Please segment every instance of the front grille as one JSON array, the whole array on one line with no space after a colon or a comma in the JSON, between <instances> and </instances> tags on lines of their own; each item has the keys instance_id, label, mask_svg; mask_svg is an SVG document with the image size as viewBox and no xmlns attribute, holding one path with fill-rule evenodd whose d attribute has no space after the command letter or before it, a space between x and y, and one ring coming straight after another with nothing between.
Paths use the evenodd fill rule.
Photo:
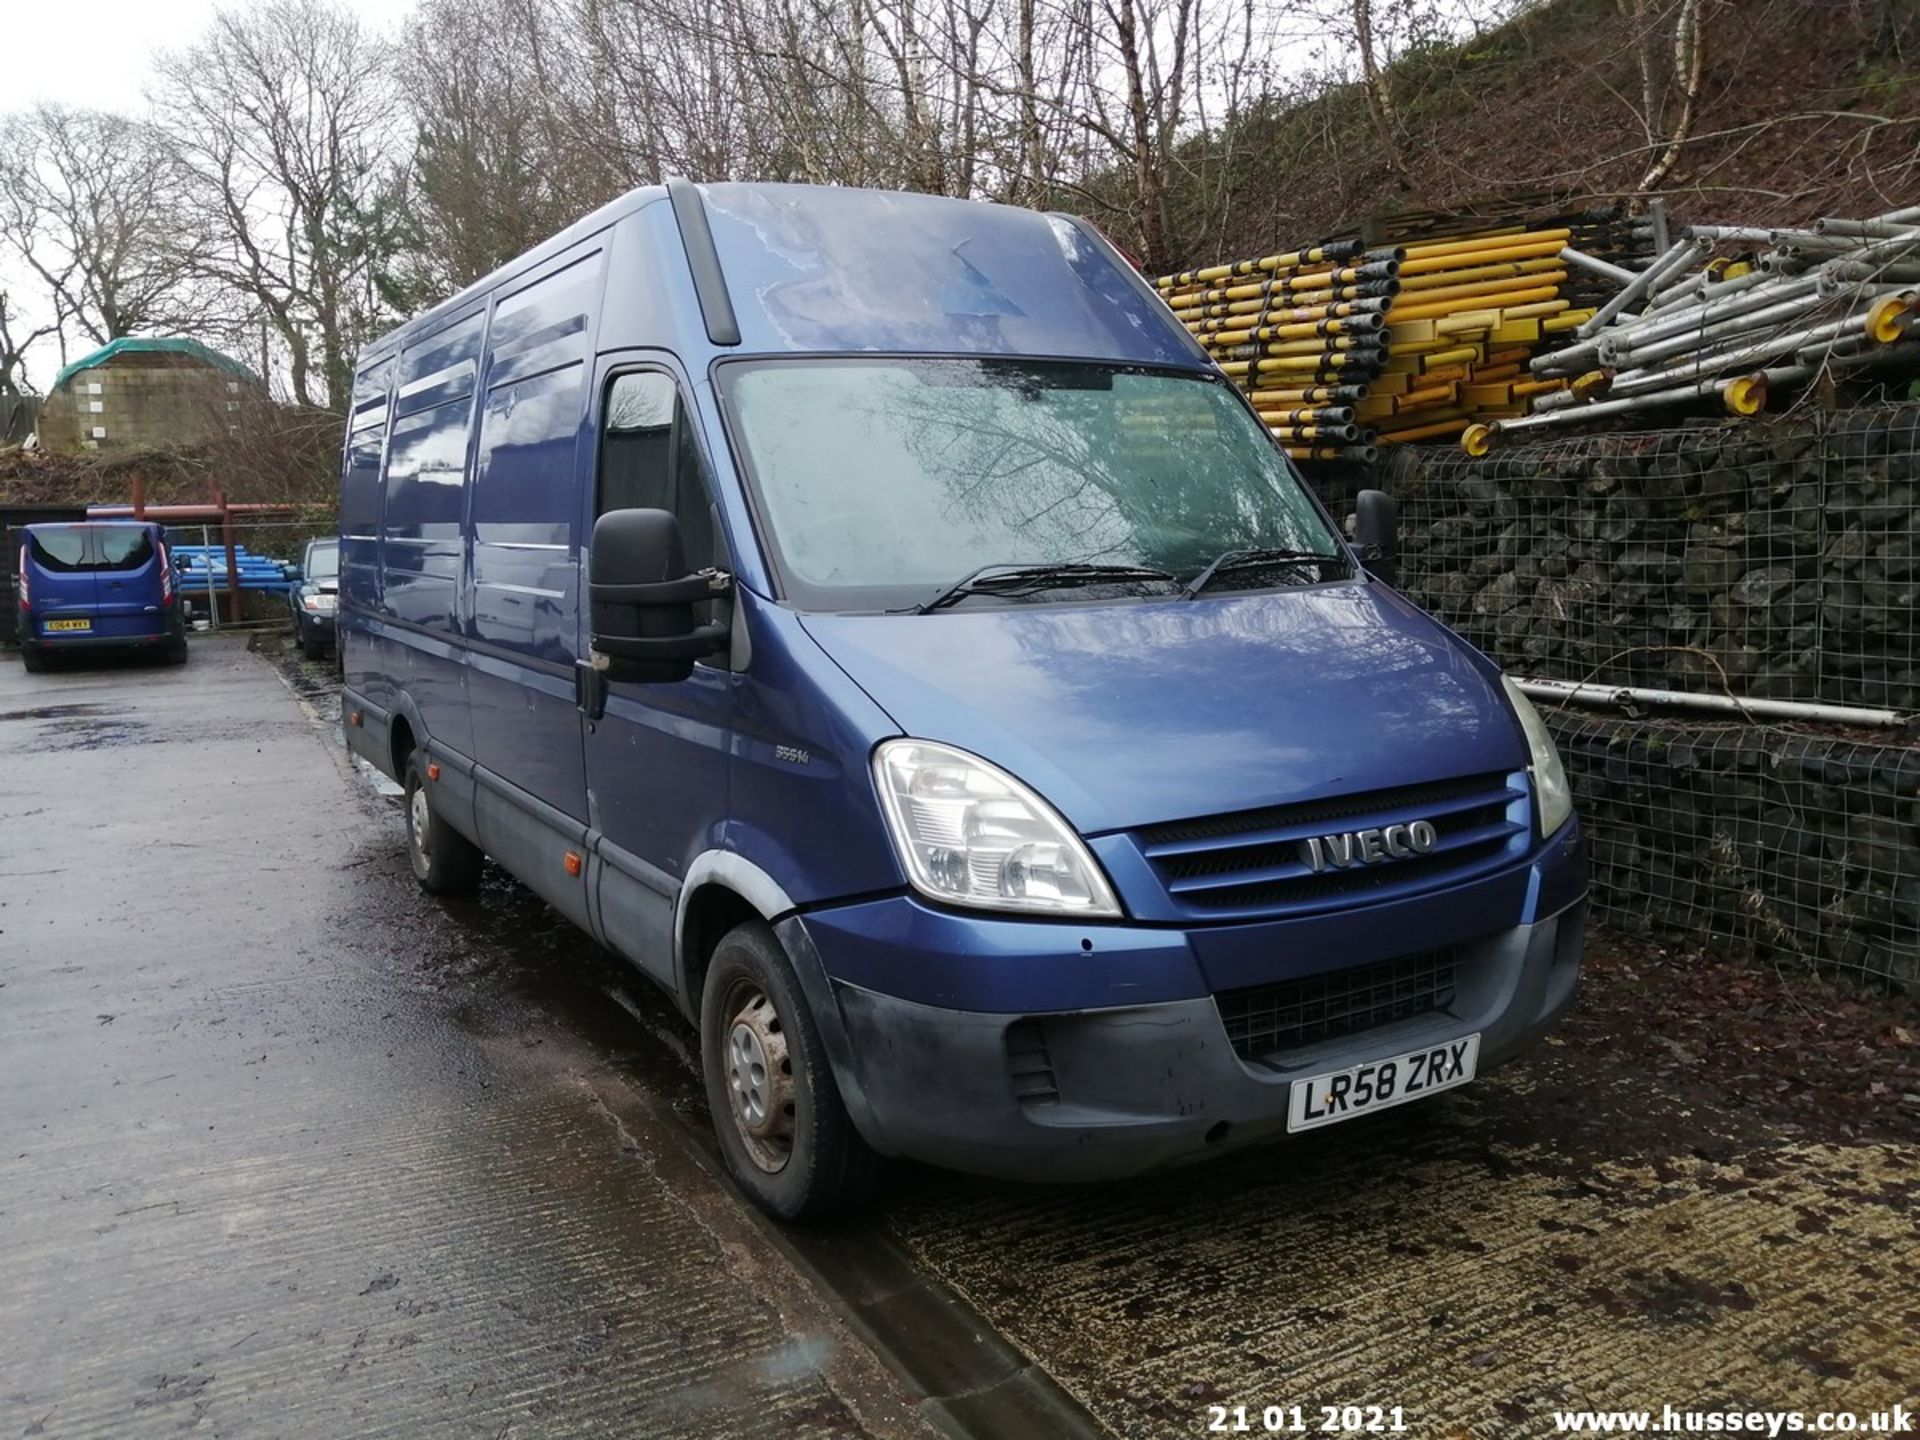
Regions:
<instances>
[{"instance_id":1,"label":"front grille","mask_svg":"<svg viewBox=\"0 0 1920 1440\"><path fill-rule=\"evenodd\" d=\"M1368 1030L1422 1014L1446 1009L1453 1001L1456 985L1456 962L1453 950L1443 948L1313 977L1248 987L1218 994L1215 1001L1230 1040L1243 1059L1256 1060L1274 1053Z\"/></svg>"},{"instance_id":2,"label":"front grille","mask_svg":"<svg viewBox=\"0 0 1920 1440\"><path fill-rule=\"evenodd\" d=\"M1177 908L1199 916L1289 913L1370 898L1395 897L1451 882L1494 865L1520 842L1529 824L1518 777L1495 773L1152 826L1136 836ZM1304 842L1312 837L1404 824L1425 820L1435 828L1435 848L1421 856L1313 870L1302 854Z\"/></svg>"}]
</instances>

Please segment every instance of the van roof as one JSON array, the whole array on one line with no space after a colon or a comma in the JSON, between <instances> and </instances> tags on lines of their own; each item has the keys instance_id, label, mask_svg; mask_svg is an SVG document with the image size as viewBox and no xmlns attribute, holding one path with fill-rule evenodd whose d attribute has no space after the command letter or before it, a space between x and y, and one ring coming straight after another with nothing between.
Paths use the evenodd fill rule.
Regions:
<instances>
[{"instance_id":1,"label":"van roof","mask_svg":"<svg viewBox=\"0 0 1920 1440\"><path fill-rule=\"evenodd\" d=\"M701 188L723 273L740 321L744 351L956 353L1070 357L1213 367L1137 273L1082 220L1011 206L925 195L837 187L725 184Z\"/></svg>"},{"instance_id":2,"label":"van roof","mask_svg":"<svg viewBox=\"0 0 1920 1440\"><path fill-rule=\"evenodd\" d=\"M79 528L96 529L129 528L163 528L159 521L123 518L119 519L84 519L43 521L30 523L19 528L26 531L33 531L56 528L63 529Z\"/></svg>"},{"instance_id":3,"label":"van roof","mask_svg":"<svg viewBox=\"0 0 1920 1440\"><path fill-rule=\"evenodd\" d=\"M1068 357L1212 370L1211 362L1143 279L1082 220L1009 206L912 193L809 185L726 183L698 187L728 296L738 319L742 342L716 353L743 354L884 352ZM658 232L663 246L680 249L666 186L648 186L624 195L366 348L362 366L471 306L488 293L588 238L654 207L641 224ZM691 334L653 337L649 343L708 342L697 313L681 317ZM672 288L684 293L684 268Z\"/></svg>"}]
</instances>

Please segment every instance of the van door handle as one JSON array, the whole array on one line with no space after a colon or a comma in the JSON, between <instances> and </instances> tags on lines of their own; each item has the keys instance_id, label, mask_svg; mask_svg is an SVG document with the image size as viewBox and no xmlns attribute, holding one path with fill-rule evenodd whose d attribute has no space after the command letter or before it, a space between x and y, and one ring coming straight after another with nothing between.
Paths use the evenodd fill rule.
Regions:
<instances>
[{"instance_id":1,"label":"van door handle","mask_svg":"<svg viewBox=\"0 0 1920 1440\"><path fill-rule=\"evenodd\" d=\"M596 722L605 716L608 683L604 672L597 669L589 659L576 660L574 675L576 704L589 722Z\"/></svg>"}]
</instances>

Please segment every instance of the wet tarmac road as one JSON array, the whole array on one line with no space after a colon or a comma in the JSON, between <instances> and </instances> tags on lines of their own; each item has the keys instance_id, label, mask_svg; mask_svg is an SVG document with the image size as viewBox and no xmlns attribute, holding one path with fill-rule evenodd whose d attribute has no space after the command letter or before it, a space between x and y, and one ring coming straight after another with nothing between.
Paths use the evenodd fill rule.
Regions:
<instances>
[{"instance_id":1,"label":"wet tarmac road","mask_svg":"<svg viewBox=\"0 0 1920 1440\"><path fill-rule=\"evenodd\" d=\"M171 673L50 677L63 691L24 699L18 666L0 666L0 716L49 703L104 706L0 727L0 1079L25 1107L0 1111L0 1419L58 1434L209 1433L902 1433L933 1420L991 1435L1071 1435L1082 1423L1022 1365L1034 1359L1116 1435L1203 1435L1213 1405L1363 1405L1404 1406L1411 1435L1494 1437L1551 1434L1553 1408L1635 1406L1873 1409L1920 1393L1920 1171L1912 1145L1768 1123L1685 1081L1614 1059L1591 1027L1466 1092L1172 1176L1095 1190L1038 1190L905 1172L870 1226L780 1240L726 1199L697 1138L705 1122L683 1030L650 992L501 876L475 902L429 902L412 888L391 803L374 799L256 659L201 646L183 677L225 697L209 750L185 742L208 697L145 691ZM74 764L127 757L89 796L136 792L85 841L47 819L77 798ZM89 855L150 845L126 906L85 883ZM190 961L122 955L128 934L200 936ZM1028 1408L939 1402L1002 1377ZM22 904L16 870L57 870L62 888ZM282 666L322 709L332 693L321 666ZM238 803L248 820L225 835L206 822ZM866 1356L848 1328L886 1346L886 1367ZM135 777L174 760L152 795ZM918 1273L874 1263L898 1246ZM154 843L161 830L191 839L183 854ZM832 1282L824 1299L788 1263ZM209 934L256 951L208 951Z\"/></svg>"},{"instance_id":2,"label":"wet tarmac road","mask_svg":"<svg viewBox=\"0 0 1920 1440\"><path fill-rule=\"evenodd\" d=\"M266 664L229 641L199 642L185 670L128 666L31 676L0 661L0 1434L49 1436L914 1435L931 1433L913 1401L727 1193L652 1092L608 1059L608 1037L556 1020L526 990L535 958L495 943L501 894L458 908L423 903L406 870L397 810L360 782ZM574 939L529 913L549 964L566 966Z\"/></svg>"}]
</instances>

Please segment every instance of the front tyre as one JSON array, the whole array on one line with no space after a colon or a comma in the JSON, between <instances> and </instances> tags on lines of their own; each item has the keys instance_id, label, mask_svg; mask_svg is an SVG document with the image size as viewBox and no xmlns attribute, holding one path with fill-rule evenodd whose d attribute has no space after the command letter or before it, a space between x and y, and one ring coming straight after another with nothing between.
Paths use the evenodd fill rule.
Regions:
<instances>
[{"instance_id":1,"label":"front tyre","mask_svg":"<svg viewBox=\"0 0 1920 1440\"><path fill-rule=\"evenodd\" d=\"M713 1123L730 1173L758 1206L778 1219L798 1221L820 1220L859 1208L872 1192L880 1162L858 1133L846 1111L817 1028L785 952L766 924L756 921L738 926L721 939L707 970L701 1004L701 1065Z\"/></svg>"},{"instance_id":2,"label":"front tyre","mask_svg":"<svg viewBox=\"0 0 1920 1440\"><path fill-rule=\"evenodd\" d=\"M424 750L416 749L408 762L404 781L409 859L417 880L426 891L438 895L471 894L480 883L483 855L479 848L458 832L433 808L431 785L426 777L427 762Z\"/></svg>"}]
</instances>

